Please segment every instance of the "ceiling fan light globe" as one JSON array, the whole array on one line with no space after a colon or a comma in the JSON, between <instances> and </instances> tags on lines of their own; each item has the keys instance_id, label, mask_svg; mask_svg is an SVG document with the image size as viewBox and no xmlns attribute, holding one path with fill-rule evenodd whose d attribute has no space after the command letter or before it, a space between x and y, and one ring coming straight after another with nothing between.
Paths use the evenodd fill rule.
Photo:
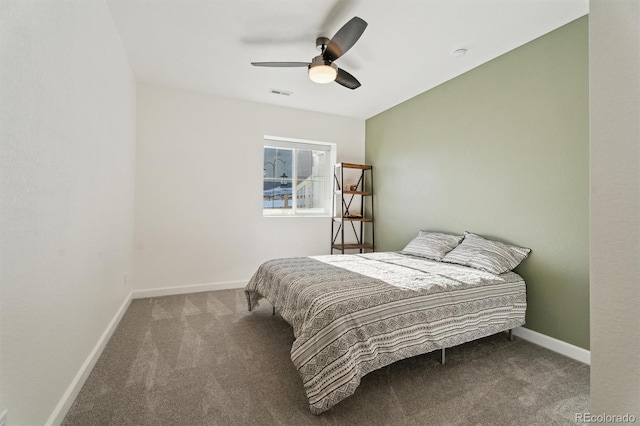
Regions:
<instances>
[{"instance_id":1,"label":"ceiling fan light globe","mask_svg":"<svg viewBox=\"0 0 640 426\"><path fill-rule=\"evenodd\" d=\"M337 76L338 70L337 66L330 62L323 59L321 55L314 57L309 67L309 76L310 80L316 83L323 84L329 83L335 81Z\"/></svg>"},{"instance_id":2,"label":"ceiling fan light globe","mask_svg":"<svg viewBox=\"0 0 640 426\"><path fill-rule=\"evenodd\" d=\"M331 82L335 81L337 75L337 71L334 67L327 65L319 65L321 66L316 66L309 69L309 77L313 82L321 84L331 83Z\"/></svg>"}]
</instances>

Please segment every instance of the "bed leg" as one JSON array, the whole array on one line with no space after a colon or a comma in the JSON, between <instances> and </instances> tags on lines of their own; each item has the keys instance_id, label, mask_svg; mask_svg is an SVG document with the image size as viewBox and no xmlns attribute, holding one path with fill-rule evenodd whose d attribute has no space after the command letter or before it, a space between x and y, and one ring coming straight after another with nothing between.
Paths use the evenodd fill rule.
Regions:
<instances>
[{"instance_id":1,"label":"bed leg","mask_svg":"<svg viewBox=\"0 0 640 426\"><path fill-rule=\"evenodd\" d=\"M440 352L440 363L444 365L445 363L445 348L442 348Z\"/></svg>"},{"instance_id":2,"label":"bed leg","mask_svg":"<svg viewBox=\"0 0 640 426\"><path fill-rule=\"evenodd\" d=\"M513 341L514 340L513 337L513 329L509 329L508 332L508 337L509 341Z\"/></svg>"},{"instance_id":3,"label":"bed leg","mask_svg":"<svg viewBox=\"0 0 640 426\"><path fill-rule=\"evenodd\" d=\"M272 309L272 315L275 316L275 312L276 312L275 306L273 306Z\"/></svg>"}]
</instances>

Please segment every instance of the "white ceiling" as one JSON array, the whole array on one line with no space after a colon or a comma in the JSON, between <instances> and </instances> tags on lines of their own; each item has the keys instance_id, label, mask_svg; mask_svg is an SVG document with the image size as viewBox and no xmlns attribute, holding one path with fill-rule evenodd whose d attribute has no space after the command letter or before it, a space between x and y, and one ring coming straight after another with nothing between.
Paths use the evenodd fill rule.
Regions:
<instances>
[{"instance_id":1,"label":"white ceiling","mask_svg":"<svg viewBox=\"0 0 640 426\"><path fill-rule=\"evenodd\" d=\"M227 97L365 119L377 114L588 13L588 0L228 0L107 0L137 80ZM310 82L305 68L260 68L249 65L253 61L309 61L318 54L314 44L317 36L330 37L353 16L359 16L370 24L353 48L335 63L354 75L363 85L352 91L335 83L323 85ZM459 48L469 49L464 58L453 57L450 52ZM272 88L294 92L288 97L269 93Z\"/></svg>"}]
</instances>

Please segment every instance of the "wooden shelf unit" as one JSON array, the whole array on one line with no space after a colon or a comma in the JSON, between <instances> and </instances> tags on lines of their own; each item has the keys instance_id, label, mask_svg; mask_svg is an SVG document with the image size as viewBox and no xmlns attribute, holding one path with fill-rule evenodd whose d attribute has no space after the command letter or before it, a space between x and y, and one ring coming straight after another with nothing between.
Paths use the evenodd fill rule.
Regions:
<instances>
[{"instance_id":1,"label":"wooden shelf unit","mask_svg":"<svg viewBox=\"0 0 640 426\"><path fill-rule=\"evenodd\" d=\"M331 252L334 255L334 249L345 255L345 250L357 250L362 254L366 250L375 251L374 241L373 186L373 166L348 163L337 163L334 170L334 189L332 207ZM356 184L345 184L345 169L353 169L357 171L351 175L358 179ZM350 222L352 232L347 232L347 236L356 240L349 242L345 241L345 231L348 226ZM371 242L365 242L365 226L367 222L371 224L370 231L366 236ZM353 200L359 200L359 205L352 207Z\"/></svg>"}]
</instances>

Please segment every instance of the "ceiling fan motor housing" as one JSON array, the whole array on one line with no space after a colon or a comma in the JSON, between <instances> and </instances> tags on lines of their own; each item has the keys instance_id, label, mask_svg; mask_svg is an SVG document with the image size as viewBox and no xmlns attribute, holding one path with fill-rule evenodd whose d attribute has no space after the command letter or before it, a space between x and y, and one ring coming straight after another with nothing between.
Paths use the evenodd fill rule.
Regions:
<instances>
[{"instance_id":1,"label":"ceiling fan motor housing","mask_svg":"<svg viewBox=\"0 0 640 426\"><path fill-rule=\"evenodd\" d=\"M313 61L309 64L309 68L312 68L318 66L329 66L335 68L337 71L337 66L330 61L323 58L322 55L318 55L311 60Z\"/></svg>"}]
</instances>

